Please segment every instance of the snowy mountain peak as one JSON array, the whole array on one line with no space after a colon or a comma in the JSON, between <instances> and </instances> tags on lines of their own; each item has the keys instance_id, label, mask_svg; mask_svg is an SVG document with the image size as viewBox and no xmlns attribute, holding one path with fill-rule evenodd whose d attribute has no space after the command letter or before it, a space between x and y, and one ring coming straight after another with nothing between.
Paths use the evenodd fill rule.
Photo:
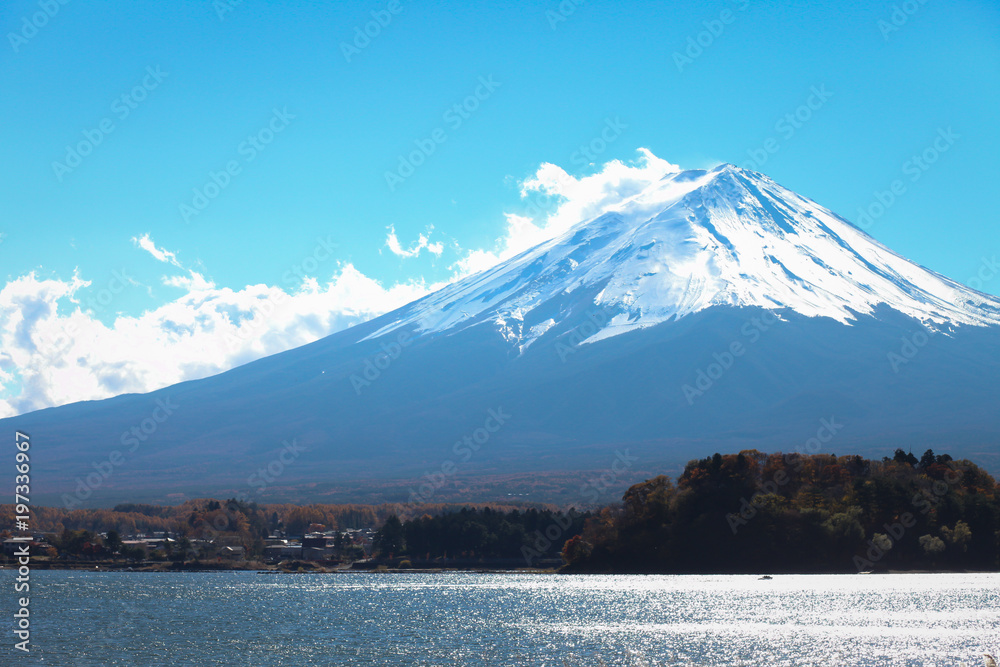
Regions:
<instances>
[{"instance_id":1,"label":"snowy mountain peak","mask_svg":"<svg viewBox=\"0 0 1000 667\"><path fill-rule=\"evenodd\" d=\"M908 261L825 208L778 185L764 175L724 163L713 170L677 171L608 207L601 216L580 222L565 232L487 270L458 281L389 315L390 323L368 337L376 337L406 325L428 335L480 324L494 327L506 341L522 350L571 314L600 309L606 321L588 343L718 306L754 306L774 310L790 310L809 317L828 317L845 324L884 305L931 325L1000 325L1000 302Z\"/></svg>"}]
</instances>

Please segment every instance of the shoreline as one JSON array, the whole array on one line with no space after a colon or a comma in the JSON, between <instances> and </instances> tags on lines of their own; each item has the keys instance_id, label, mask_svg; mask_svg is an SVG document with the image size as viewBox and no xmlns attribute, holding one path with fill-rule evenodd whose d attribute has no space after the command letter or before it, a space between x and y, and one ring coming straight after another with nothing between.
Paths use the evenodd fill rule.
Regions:
<instances>
[{"instance_id":1,"label":"shoreline","mask_svg":"<svg viewBox=\"0 0 1000 667\"><path fill-rule=\"evenodd\" d=\"M221 564L192 562L177 566L130 565L118 563L64 563L52 564L32 563L32 570L47 570L93 572L175 573L233 572L250 572L261 574L442 574L466 573L487 574L551 574L605 576L737 576L756 577L760 580L789 576L868 575L957 574L1000 574L1000 570L890 570L875 572L756 572L702 573L696 572L575 572L552 568L514 568L465 567L419 568L390 568L386 567L358 568L348 565L335 566L304 564L308 562L295 562L286 567L266 564ZM2 563L0 570L17 570L14 566Z\"/></svg>"}]
</instances>

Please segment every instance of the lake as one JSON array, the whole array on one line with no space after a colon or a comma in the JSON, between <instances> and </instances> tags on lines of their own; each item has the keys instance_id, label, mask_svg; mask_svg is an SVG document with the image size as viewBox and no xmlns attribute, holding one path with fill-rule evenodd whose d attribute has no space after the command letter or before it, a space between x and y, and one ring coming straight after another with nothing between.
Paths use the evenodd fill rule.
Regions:
<instances>
[{"instance_id":1,"label":"lake","mask_svg":"<svg viewBox=\"0 0 1000 667\"><path fill-rule=\"evenodd\" d=\"M486 665L492 666L739 665L759 667L841 665L982 665L981 653L1000 654L1000 593L997 575L969 574L775 576L771 581L751 576L580 576L458 573L438 574L259 574L251 572L164 573L33 571L31 575L32 652L15 663L53 665L366 665L405 666ZM12 655L14 638L9 630L2 655ZM12 592L4 596L11 613L15 610Z\"/></svg>"}]
</instances>

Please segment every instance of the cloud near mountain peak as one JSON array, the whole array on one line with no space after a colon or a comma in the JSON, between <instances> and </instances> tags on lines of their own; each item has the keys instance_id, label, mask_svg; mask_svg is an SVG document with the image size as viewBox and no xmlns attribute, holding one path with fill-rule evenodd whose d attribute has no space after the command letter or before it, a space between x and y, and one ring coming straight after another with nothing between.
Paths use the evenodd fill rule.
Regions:
<instances>
[{"instance_id":1,"label":"cloud near mountain peak","mask_svg":"<svg viewBox=\"0 0 1000 667\"><path fill-rule=\"evenodd\" d=\"M131 238L133 245L175 273L161 277L162 284L184 290L182 295L136 316L119 314L107 324L85 305L80 293L93 283L74 273L70 279L39 278L34 272L8 281L0 290L0 418L77 401L100 399L128 392L148 392L176 383L216 374L258 358L300 346L395 309L446 284L429 284L419 276L388 286L364 274L351 263L341 264L327 280L306 279L296 291L270 285L249 285L239 290L218 287L211 279L183 263L176 252L157 245L148 232ZM589 175L574 176L554 164L545 163L518 185L525 211L505 214L503 233L491 247L475 249L450 248L459 256L451 266L453 280L483 270L554 236L581 220L597 216L679 168L641 148L634 164L611 160ZM416 258L424 252L440 258L447 248L443 242L432 240L433 229L419 235L416 241L405 247L391 225L383 246L402 259Z\"/></svg>"}]
</instances>

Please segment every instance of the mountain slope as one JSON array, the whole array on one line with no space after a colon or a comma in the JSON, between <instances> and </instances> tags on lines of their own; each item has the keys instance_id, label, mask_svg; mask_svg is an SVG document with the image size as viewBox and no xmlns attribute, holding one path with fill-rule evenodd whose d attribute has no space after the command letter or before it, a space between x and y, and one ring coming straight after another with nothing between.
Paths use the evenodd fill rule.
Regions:
<instances>
[{"instance_id":1,"label":"mountain slope","mask_svg":"<svg viewBox=\"0 0 1000 667\"><path fill-rule=\"evenodd\" d=\"M596 220L582 222L564 234L472 278L460 281L404 309L390 324L374 333L373 337L410 325L428 334L480 322L487 313L499 327L521 332L519 339L527 344L543 333L548 319L523 318L541 304L599 284L596 305L620 312L596 340L656 324L714 306L755 306L771 309L787 308L809 317L829 317L844 323L883 304L923 322L988 325L1000 324L1000 302L929 271L897 255L843 219L760 175L726 164L710 172L695 170L670 175Z\"/></svg>"},{"instance_id":2,"label":"mountain slope","mask_svg":"<svg viewBox=\"0 0 1000 667\"><path fill-rule=\"evenodd\" d=\"M50 409L0 421L0 427L31 432L36 449L34 486L43 499L75 498L93 504L217 494L320 499L351 488L366 499L404 500L429 478L445 481L423 498L461 497L464 486L489 478L499 480L487 494L504 495L506 475L529 472L609 471L618 451L628 448L637 468L655 472L713 452L747 447L793 450L815 437L823 419L844 425L825 447L882 456L897 446L945 448L997 468L1000 445L996 376L1000 366L1000 302L911 263L827 210L758 174L727 165L712 170L675 173L609 211L480 274L473 275L382 317L299 348L209 378L153 392ZM591 496L583 476L566 497Z\"/></svg>"}]
</instances>

